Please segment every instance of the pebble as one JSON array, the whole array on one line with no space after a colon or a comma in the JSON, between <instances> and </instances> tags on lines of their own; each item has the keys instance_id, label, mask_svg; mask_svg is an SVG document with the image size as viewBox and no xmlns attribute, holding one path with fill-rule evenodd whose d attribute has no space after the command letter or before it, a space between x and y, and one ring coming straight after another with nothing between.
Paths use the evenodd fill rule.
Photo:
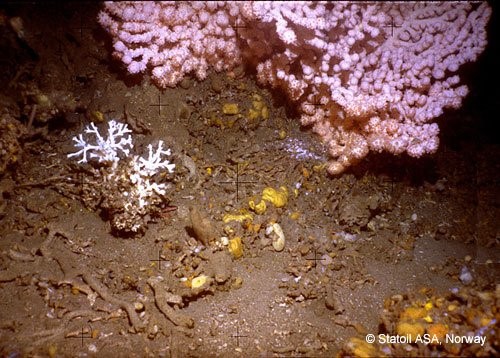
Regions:
<instances>
[{"instance_id":1,"label":"pebble","mask_svg":"<svg viewBox=\"0 0 500 358\"><path fill-rule=\"evenodd\" d=\"M240 277L236 277L233 281L231 285L232 288L234 289L238 289L242 286L243 282L243 279Z\"/></svg>"},{"instance_id":2,"label":"pebble","mask_svg":"<svg viewBox=\"0 0 500 358\"><path fill-rule=\"evenodd\" d=\"M325 254L321 256L321 261L320 261L323 266L327 266L331 264L333 261L332 257L329 256L331 255Z\"/></svg>"},{"instance_id":3,"label":"pebble","mask_svg":"<svg viewBox=\"0 0 500 358\"><path fill-rule=\"evenodd\" d=\"M305 298L302 294L297 297L295 299L296 302L301 302L305 300Z\"/></svg>"},{"instance_id":4,"label":"pebble","mask_svg":"<svg viewBox=\"0 0 500 358\"><path fill-rule=\"evenodd\" d=\"M445 190L445 186L443 182L443 181L439 180L441 181L438 181L435 185L435 187L436 191L441 192Z\"/></svg>"},{"instance_id":5,"label":"pebble","mask_svg":"<svg viewBox=\"0 0 500 358\"><path fill-rule=\"evenodd\" d=\"M465 285L469 285L473 280L473 277L469 270L466 266L463 266L461 272L459 276L460 281Z\"/></svg>"},{"instance_id":6,"label":"pebble","mask_svg":"<svg viewBox=\"0 0 500 358\"><path fill-rule=\"evenodd\" d=\"M447 231L445 227L444 226L440 226L437 231L437 233L443 235L447 233Z\"/></svg>"},{"instance_id":7,"label":"pebble","mask_svg":"<svg viewBox=\"0 0 500 358\"><path fill-rule=\"evenodd\" d=\"M302 256L304 256L308 254L310 250L310 249L309 245L305 244L300 246L299 250Z\"/></svg>"},{"instance_id":8,"label":"pebble","mask_svg":"<svg viewBox=\"0 0 500 358\"><path fill-rule=\"evenodd\" d=\"M222 81L219 77L220 76L214 76L211 81L211 87L213 91L217 93L221 93L224 87Z\"/></svg>"},{"instance_id":9,"label":"pebble","mask_svg":"<svg viewBox=\"0 0 500 358\"><path fill-rule=\"evenodd\" d=\"M339 301L335 295L335 293L333 289L328 289L325 298L325 305L327 309L334 311L335 314L340 314L345 311L345 309Z\"/></svg>"},{"instance_id":10,"label":"pebble","mask_svg":"<svg viewBox=\"0 0 500 358\"><path fill-rule=\"evenodd\" d=\"M244 76L245 75L245 71L244 66L240 65L236 67L235 67L232 72L233 72L235 78L240 78Z\"/></svg>"},{"instance_id":11,"label":"pebble","mask_svg":"<svg viewBox=\"0 0 500 358\"><path fill-rule=\"evenodd\" d=\"M192 82L189 78L185 77L184 78L180 83L181 84L179 84L181 88L185 89L189 89L191 86L191 82Z\"/></svg>"}]
</instances>

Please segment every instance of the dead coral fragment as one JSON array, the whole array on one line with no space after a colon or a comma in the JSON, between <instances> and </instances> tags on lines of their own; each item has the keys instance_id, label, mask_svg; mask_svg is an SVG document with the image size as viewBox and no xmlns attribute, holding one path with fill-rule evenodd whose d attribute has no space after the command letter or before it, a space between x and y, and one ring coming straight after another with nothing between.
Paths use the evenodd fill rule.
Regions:
<instances>
[{"instance_id":1,"label":"dead coral fragment","mask_svg":"<svg viewBox=\"0 0 500 358\"><path fill-rule=\"evenodd\" d=\"M179 312L169 305L169 299L171 295L168 291L169 288L163 278L159 277L151 277L147 281L154 291L155 295L155 300L158 307L163 314L173 323L178 326L182 326L188 328L194 327L194 320L190 317Z\"/></svg>"},{"instance_id":2,"label":"dead coral fragment","mask_svg":"<svg viewBox=\"0 0 500 358\"><path fill-rule=\"evenodd\" d=\"M7 114L2 114L0 118L0 176L5 171L8 166L17 162L22 150L19 140L23 133L25 133L25 129L23 125Z\"/></svg>"}]
</instances>

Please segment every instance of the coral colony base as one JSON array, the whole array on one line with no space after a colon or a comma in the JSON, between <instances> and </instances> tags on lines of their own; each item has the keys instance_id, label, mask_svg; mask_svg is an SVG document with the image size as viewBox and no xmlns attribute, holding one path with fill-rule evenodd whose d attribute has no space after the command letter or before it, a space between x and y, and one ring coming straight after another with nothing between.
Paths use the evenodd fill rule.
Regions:
<instances>
[{"instance_id":1,"label":"coral colony base","mask_svg":"<svg viewBox=\"0 0 500 358\"><path fill-rule=\"evenodd\" d=\"M130 152L133 147L131 132L127 125L111 120L108 124L108 134L105 139L93 122L85 129L84 133L93 136L94 142L89 141L81 134L77 137L72 137L76 147L81 150L67 155L70 157L81 157L78 163L91 163L93 176L85 178L83 193L84 202L89 206L95 209L99 207L104 210L106 215L110 217L112 229L117 232L132 234L143 233L151 216L159 212L161 204L166 201L167 184L155 182L163 172L173 173L175 166L163 157L171 155L170 149L163 150L163 141L160 140L156 148L148 144L148 157L131 156Z\"/></svg>"},{"instance_id":2,"label":"coral colony base","mask_svg":"<svg viewBox=\"0 0 500 358\"><path fill-rule=\"evenodd\" d=\"M406 153L414 158L437 150L439 129L433 120L441 115L445 108L458 108L469 91L456 73L463 64L475 61L487 44L485 27L492 11L486 2L329 2L321 1L279 2L259 1L237 2L195 2L106 2L98 21L112 36L115 56L123 62L130 73L150 72L153 80L160 87L174 87L186 74L193 73L201 80L205 78L210 67L217 71L228 70L243 62L256 66L258 82L284 91L301 112L301 123L318 134L330 158L327 168L332 175L340 173L363 158L371 151L397 154Z\"/></svg>"}]
</instances>

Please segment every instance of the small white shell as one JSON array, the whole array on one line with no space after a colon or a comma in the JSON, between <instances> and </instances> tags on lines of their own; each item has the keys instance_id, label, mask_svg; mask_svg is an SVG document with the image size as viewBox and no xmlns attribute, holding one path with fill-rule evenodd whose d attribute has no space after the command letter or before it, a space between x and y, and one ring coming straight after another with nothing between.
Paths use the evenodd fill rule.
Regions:
<instances>
[{"instance_id":1,"label":"small white shell","mask_svg":"<svg viewBox=\"0 0 500 358\"><path fill-rule=\"evenodd\" d=\"M270 224L266 229L266 236L268 236L272 238L272 245L275 250L279 252L283 250L285 245L285 237L283 231L281 227L278 223L273 223L275 224Z\"/></svg>"}]
</instances>

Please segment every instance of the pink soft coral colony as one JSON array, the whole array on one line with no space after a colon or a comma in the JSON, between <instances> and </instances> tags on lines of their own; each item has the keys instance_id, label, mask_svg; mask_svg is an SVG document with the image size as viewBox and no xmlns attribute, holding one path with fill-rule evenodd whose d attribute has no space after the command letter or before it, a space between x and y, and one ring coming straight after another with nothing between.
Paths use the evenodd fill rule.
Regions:
<instances>
[{"instance_id":1,"label":"pink soft coral colony","mask_svg":"<svg viewBox=\"0 0 500 358\"><path fill-rule=\"evenodd\" d=\"M201 80L205 78L210 67L218 71L231 69L243 61L256 65L258 81L284 91L301 112L301 123L318 134L330 156L328 171L333 174L340 173L363 158L371 151L399 154L405 152L415 158L435 151L439 143L439 128L432 120L440 116L445 108L458 108L469 91L465 85L461 85L457 72L462 64L475 61L487 44L486 27L492 9L485 3L441 2L217 2L107 2L98 20L113 37L114 53L126 66L130 73L149 71L156 84L161 87L174 87L187 74L193 73Z\"/></svg>"}]
</instances>

